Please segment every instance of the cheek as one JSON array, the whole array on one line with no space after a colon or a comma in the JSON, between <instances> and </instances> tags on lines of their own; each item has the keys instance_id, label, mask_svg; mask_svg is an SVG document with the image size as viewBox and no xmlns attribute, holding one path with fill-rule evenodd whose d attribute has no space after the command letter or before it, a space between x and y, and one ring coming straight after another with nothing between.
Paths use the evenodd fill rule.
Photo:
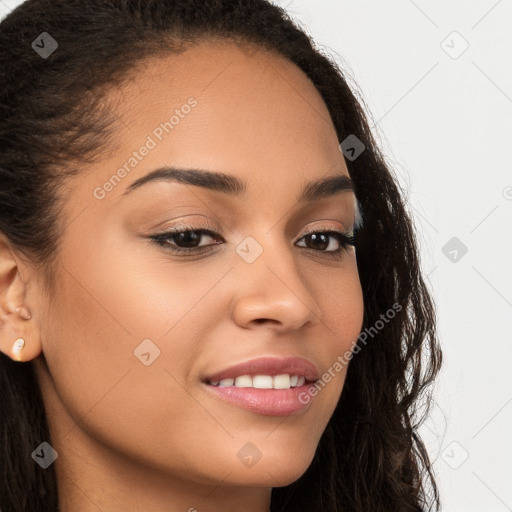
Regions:
<instances>
[{"instance_id":1,"label":"cheek","mask_svg":"<svg viewBox=\"0 0 512 512\"><path fill-rule=\"evenodd\" d=\"M226 433L198 403L186 387L190 372L198 358L199 349L193 340L205 339L203 323L210 323L206 317L200 323L190 312L212 284L206 283L191 292L185 284L175 298L168 290L180 288L176 278L169 276L168 281L149 281L146 273L137 277L119 266L109 272L109 280L104 282L99 274L105 271L106 263L103 259L103 270L91 265L90 269L73 269L81 282L87 283L87 291L64 271L59 292L49 311L49 318L43 338L45 356L59 400L54 416L56 423L69 415L89 437L132 458L161 469L190 469L196 461L205 461L204 453L208 453L208 467L221 474L224 469L222 464L226 449L235 453L240 448L235 442L231 448L226 443L232 442ZM134 352L143 340L152 340L137 357ZM78 428L64 428L64 434L76 435ZM147 351L152 362L147 366L142 362ZM156 359L154 350L160 351Z\"/></svg>"},{"instance_id":2,"label":"cheek","mask_svg":"<svg viewBox=\"0 0 512 512\"><path fill-rule=\"evenodd\" d=\"M43 349L53 381L64 411L92 437L150 463L168 465L180 460L186 452L198 461L203 459L205 451L211 450L209 467L217 467L219 474L223 471L221 451L208 448L214 441L231 442L226 433L198 403L189 390L195 368L207 341L212 338L211 329L222 318L223 306L218 300L218 295L209 293L225 273L226 269L207 270L191 269L181 272L164 257L147 258L145 263L135 254L124 254L105 251L102 255L81 253L64 262L57 294L50 304L43 339ZM232 448L234 454L240 448L235 442ZM203 445L197 443L198 438L203 439Z\"/></svg>"},{"instance_id":3,"label":"cheek","mask_svg":"<svg viewBox=\"0 0 512 512\"><path fill-rule=\"evenodd\" d=\"M354 253L347 258L336 272L328 272L328 276L315 273L315 293L323 314L322 318L324 341L317 349L320 350L325 372L321 377L318 387L318 394L328 395L326 402L330 405L325 412L325 421L327 422L335 407L342 392L348 367L353 356L352 352L360 334L363 323L364 313L364 299Z\"/></svg>"},{"instance_id":4,"label":"cheek","mask_svg":"<svg viewBox=\"0 0 512 512\"><path fill-rule=\"evenodd\" d=\"M322 313L322 327L324 327L324 335L330 340L329 349L343 352L355 343L362 327L364 312L364 300L355 257L355 253L348 253L336 267L327 267L321 268L317 265L314 270L304 270L304 278Z\"/></svg>"},{"instance_id":5,"label":"cheek","mask_svg":"<svg viewBox=\"0 0 512 512\"><path fill-rule=\"evenodd\" d=\"M49 318L43 348L49 363L56 368L49 368L69 380L70 387L77 386L94 398L127 369L150 369L154 367L166 368L181 381L185 379L197 358L195 353L199 348L195 340L204 340L206 331L221 314L223 307L210 297L204 298L219 279L218 272L181 271L163 258L149 264L138 258L136 254L109 253L77 257L64 264L66 270L62 272L59 292L50 305Z\"/></svg>"}]
</instances>

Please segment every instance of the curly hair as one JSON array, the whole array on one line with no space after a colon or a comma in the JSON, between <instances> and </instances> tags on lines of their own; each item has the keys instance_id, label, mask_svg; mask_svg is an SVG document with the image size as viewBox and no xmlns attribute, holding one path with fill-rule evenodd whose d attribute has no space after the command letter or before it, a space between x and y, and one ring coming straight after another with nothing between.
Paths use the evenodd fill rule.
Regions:
<instances>
[{"instance_id":1,"label":"curly hair","mask_svg":"<svg viewBox=\"0 0 512 512\"><path fill-rule=\"evenodd\" d=\"M29 256L39 269L50 290L57 270L54 257L66 219L61 218L59 196L62 179L77 173L80 163L97 161L113 143L115 113L105 99L110 89L131 79L139 63L150 57L179 53L192 44L222 39L248 50L259 49L286 57L306 74L324 99L340 142L354 134L366 148L358 158L346 162L365 221L357 234L356 255L364 301L364 329L370 329L393 304L399 304L394 318L363 347L359 338L339 402L321 438L311 465L300 478L288 486L272 488L271 511L374 512L439 510L440 500L430 459L417 430L431 410L433 383L441 367L442 354L437 337L435 306L421 272L415 229L396 179L375 142L361 100L357 99L342 68L331 58L323 54L282 8L263 0L28 0L11 12L0 25L0 229L16 249ZM3 512L57 512L58 492L54 467L42 471L29 456L42 439L51 439L41 395L32 362L19 363L0 353L0 507ZM45 31L58 42L58 51L43 59L31 46L36 36Z\"/></svg>"}]
</instances>

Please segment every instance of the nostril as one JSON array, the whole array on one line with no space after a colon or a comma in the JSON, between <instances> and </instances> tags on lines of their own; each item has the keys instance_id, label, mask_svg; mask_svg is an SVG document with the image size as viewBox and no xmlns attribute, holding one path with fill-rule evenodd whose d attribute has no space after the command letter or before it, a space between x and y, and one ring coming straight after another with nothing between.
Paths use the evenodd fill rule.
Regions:
<instances>
[{"instance_id":1,"label":"nostril","mask_svg":"<svg viewBox=\"0 0 512 512\"><path fill-rule=\"evenodd\" d=\"M274 319L266 318L258 318L253 320L254 322L259 324L267 322L278 323L280 322Z\"/></svg>"}]
</instances>

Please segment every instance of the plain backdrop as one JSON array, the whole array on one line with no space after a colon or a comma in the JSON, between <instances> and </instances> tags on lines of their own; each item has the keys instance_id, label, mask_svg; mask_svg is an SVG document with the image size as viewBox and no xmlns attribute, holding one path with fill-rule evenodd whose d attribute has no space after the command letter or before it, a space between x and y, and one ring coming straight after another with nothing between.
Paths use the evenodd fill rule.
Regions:
<instances>
[{"instance_id":1,"label":"plain backdrop","mask_svg":"<svg viewBox=\"0 0 512 512\"><path fill-rule=\"evenodd\" d=\"M417 226L423 267L437 305L440 337L444 353L444 365L435 389L435 403L431 416L421 429L436 471L444 512L500 512L512 509L512 471L509 464L512 453L512 381L510 365L512 354L512 168L510 161L512 142L512 0L451 1L403 0L275 0L333 57L352 78L359 97L364 100L376 137L406 194L408 206ZM0 0L1 17L22 2Z\"/></svg>"}]
</instances>

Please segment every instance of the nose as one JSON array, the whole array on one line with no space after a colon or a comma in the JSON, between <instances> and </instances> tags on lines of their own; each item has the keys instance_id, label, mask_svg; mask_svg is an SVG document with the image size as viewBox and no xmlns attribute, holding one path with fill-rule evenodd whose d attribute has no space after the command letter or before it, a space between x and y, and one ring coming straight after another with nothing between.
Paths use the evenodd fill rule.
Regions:
<instances>
[{"instance_id":1,"label":"nose","mask_svg":"<svg viewBox=\"0 0 512 512\"><path fill-rule=\"evenodd\" d=\"M255 261L248 263L241 258L236 262L235 269L238 279L237 293L233 303L233 320L240 326L244 328L253 328L261 324L269 326L275 330L284 332L302 329L309 323L313 325L321 322L321 309L312 294L307 282L298 269L292 253L293 249L284 243L273 244L271 250L268 243L263 246L263 251Z\"/></svg>"}]
</instances>

